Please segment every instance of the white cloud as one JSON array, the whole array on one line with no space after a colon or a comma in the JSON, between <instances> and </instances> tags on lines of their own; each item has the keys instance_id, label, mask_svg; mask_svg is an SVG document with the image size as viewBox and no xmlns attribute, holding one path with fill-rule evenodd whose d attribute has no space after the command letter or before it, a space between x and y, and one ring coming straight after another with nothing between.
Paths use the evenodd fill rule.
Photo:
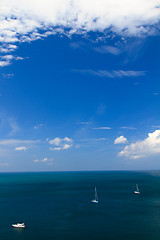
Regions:
<instances>
[{"instance_id":1,"label":"white cloud","mask_svg":"<svg viewBox=\"0 0 160 240\"><path fill-rule=\"evenodd\" d=\"M49 143L55 145L55 146L59 146L61 144L62 140L58 137L54 138L54 139L49 141Z\"/></svg>"},{"instance_id":2,"label":"white cloud","mask_svg":"<svg viewBox=\"0 0 160 240\"><path fill-rule=\"evenodd\" d=\"M93 122L80 122L80 124L84 125L88 125L92 123Z\"/></svg>"},{"instance_id":3,"label":"white cloud","mask_svg":"<svg viewBox=\"0 0 160 240\"><path fill-rule=\"evenodd\" d=\"M50 147L49 149L53 151L59 151L63 148L59 147L55 147L55 148Z\"/></svg>"},{"instance_id":4,"label":"white cloud","mask_svg":"<svg viewBox=\"0 0 160 240\"><path fill-rule=\"evenodd\" d=\"M72 147L72 145L67 144L63 144L65 145L61 148L64 149L68 149Z\"/></svg>"},{"instance_id":5,"label":"white cloud","mask_svg":"<svg viewBox=\"0 0 160 240\"><path fill-rule=\"evenodd\" d=\"M63 137L65 138L61 140L64 140L64 142L72 143L73 141L73 140L67 137Z\"/></svg>"},{"instance_id":6,"label":"white cloud","mask_svg":"<svg viewBox=\"0 0 160 240\"><path fill-rule=\"evenodd\" d=\"M70 43L71 48L76 49L81 48L82 50L85 45L85 43L80 41L76 42L74 42Z\"/></svg>"},{"instance_id":7,"label":"white cloud","mask_svg":"<svg viewBox=\"0 0 160 240\"><path fill-rule=\"evenodd\" d=\"M19 147L17 147L13 150L20 151L26 151L27 149L27 147L23 146Z\"/></svg>"},{"instance_id":8,"label":"white cloud","mask_svg":"<svg viewBox=\"0 0 160 240\"><path fill-rule=\"evenodd\" d=\"M9 74L2 74L3 77L8 79L9 78L15 77L14 76L13 72L12 74L8 73Z\"/></svg>"},{"instance_id":9,"label":"white cloud","mask_svg":"<svg viewBox=\"0 0 160 240\"><path fill-rule=\"evenodd\" d=\"M24 58L11 55L2 55L1 57L0 55L1 61L0 62L0 66L3 67L11 64L12 60L23 60Z\"/></svg>"},{"instance_id":10,"label":"white cloud","mask_svg":"<svg viewBox=\"0 0 160 240\"><path fill-rule=\"evenodd\" d=\"M1 54L2 53L6 53L14 51L17 49L17 46L12 44L3 44L3 45L0 49Z\"/></svg>"},{"instance_id":11,"label":"white cloud","mask_svg":"<svg viewBox=\"0 0 160 240\"><path fill-rule=\"evenodd\" d=\"M12 60L14 58L13 55L5 55L0 57L3 59L8 60Z\"/></svg>"},{"instance_id":12,"label":"white cloud","mask_svg":"<svg viewBox=\"0 0 160 240\"><path fill-rule=\"evenodd\" d=\"M32 161L35 163L40 162L38 161L40 160L36 159Z\"/></svg>"},{"instance_id":13,"label":"white cloud","mask_svg":"<svg viewBox=\"0 0 160 240\"><path fill-rule=\"evenodd\" d=\"M47 163L49 165L53 165L54 158L53 160L53 158L49 158L45 157L42 159L36 159L32 161L35 163Z\"/></svg>"},{"instance_id":14,"label":"white cloud","mask_svg":"<svg viewBox=\"0 0 160 240\"><path fill-rule=\"evenodd\" d=\"M72 71L81 73L82 74L87 74L96 76L100 77L115 78L133 77L136 77L145 75L147 73L144 71L137 71L129 70L131 71L118 70L110 71L104 70L100 70L84 69L81 70L77 69L73 69Z\"/></svg>"},{"instance_id":15,"label":"white cloud","mask_svg":"<svg viewBox=\"0 0 160 240\"><path fill-rule=\"evenodd\" d=\"M121 129L126 129L135 130L137 128L131 127L121 127Z\"/></svg>"},{"instance_id":16,"label":"white cloud","mask_svg":"<svg viewBox=\"0 0 160 240\"><path fill-rule=\"evenodd\" d=\"M121 137L117 137L114 142L114 144L123 144L127 143L127 138L123 137L125 136L119 136Z\"/></svg>"},{"instance_id":17,"label":"white cloud","mask_svg":"<svg viewBox=\"0 0 160 240\"><path fill-rule=\"evenodd\" d=\"M10 65L10 62L8 61L0 61L0 67L4 67L5 66Z\"/></svg>"},{"instance_id":18,"label":"white cloud","mask_svg":"<svg viewBox=\"0 0 160 240\"><path fill-rule=\"evenodd\" d=\"M106 138L98 138L94 140L98 141L104 141L108 139Z\"/></svg>"},{"instance_id":19,"label":"white cloud","mask_svg":"<svg viewBox=\"0 0 160 240\"><path fill-rule=\"evenodd\" d=\"M112 128L109 127L96 127L91 129L98 130L108 130Z\"/></svg>"},{"instance_id":20,"label":"white cloud","mask_svg":"<svg viewBox=\"0 0 160 240\"><path fill-rule=\"evenodd\" d=\"M154 34L159 31L157 26L160 21L160 4L159 0L136 0L132 1L126 0L93 0L40 0L0 0L0 38L1 46L0 51L6 53L16 49L16 44L20 42L28 42L43 38L53 34L64 34L69 36L75 34L85 34L91 31L96 32L101 32L108 36L112 33L115 33L122 36L126 35L131 36L137 36L141 35ZM117 54L116 49L110 47L107 51L113 54ZM8 64L1 62L0 66L5 66Z\"/></svg>"},{"instance_id":21,"label":"white cloud","mask_svg":"<svg viewBox=\"0 0 160 240\"><path fill-rule=\"evenodd\" d=\"M9 136L12 136L20 130L20 128L17 123L15 119L13 118L9 118L9 125L11 129L10 133L9 131Z\"/></svg>"},{"instance_id":22,"label":"white cloud","mask_svg":"<svg viewBox=\"0 0 160 240\"><path fill-rule=\"evenodd\" d=\"M104 53L102 54L109 53L115 55L119 55L121 52L119 48L111 46L102 46L94 48L94 50L100 53Z\"/></svg>"},{"instance_id":23,"label":"white cloud","mask_svg":"<svg viewBox=\"0 0 160 240\"><path fill-rule=\"evenodd\" d=\"M4 140L0 140L0 145L8 145L6 146L10 145L14 145L27 144L31 144L39 142L41 140L24 140L10 139L6 139Z\"/></svg>"},{"instance_id":24,"label":"white cloud","mask_svg":"<svg viewBox=\"0 0 160 240\"><path fill-rule=\"evenodd\" d=\"M152 133L149 133L147 138L141 141L136 142L131 144L127 146L117 155L122 156L129 158L134 159L135 159L143 157L146 157L157 154L160 154L160 130L156 130Z\"/></svg>"},{"instance_id":25,"label":"white cloud","mask_svg":"<svg viewBox=\"0 0 160 240\"><path fill-rule=\"evenodd\" d=\"M36 130L44 126L44 124L39 124L35 126L34 127L35 131Z\"/></svg>"},{"instance_id":26,"label":"white cloud","mask_svg":"<svg viewBox=\"0 0 160 240\"><path fill-rule=\"evenodd\" d=\"M65 149L68 149L72 147L73 145L72 146L73 140L71 138L65 137L61 139L62 138L57 137L49 141L49 144L56 146L57 147L52 148L51 146L50 149L50 150L57 151Z\"/></svg>"},{"instance_id":27,"label":"white cloud","mask_svg":"<svg viewBox=\"0 0 160 240\"><path fill-rule=\"evenodd\" d=\"M91 31L103 31L106 29L111 29L109 30L121 34L127 33L132 35L136 35L140 33L145 33L155 27L153 25L158 23L160 18L160 9L158 8L160 4L158 0L137 0L133 1L123 0L101 0L99 3L99 0L60 0L40 0L42 1L34 0L35 1L29 0L0 0L0 14L2 19L0 26L1 32L0 39L6 42L13 42L18 41L23 36L27 36L32 39L42 37L38 30L45 30L45 32L52 31L56 32L55 27L61 26L61 28L59 29L70 28L72 33L77 33L81 30L86 32Z\"/></svg>"},{"instance_id":28,"label":"white cloud","mask_svg":"<svg viewBox=\"0 0 160 240\"><path fill-rule=\"evenodd\" d=\"M44 162L48 161L48 157L47 159L46 157L42 159L42 162Z\"/></svg>"}]
</instances>

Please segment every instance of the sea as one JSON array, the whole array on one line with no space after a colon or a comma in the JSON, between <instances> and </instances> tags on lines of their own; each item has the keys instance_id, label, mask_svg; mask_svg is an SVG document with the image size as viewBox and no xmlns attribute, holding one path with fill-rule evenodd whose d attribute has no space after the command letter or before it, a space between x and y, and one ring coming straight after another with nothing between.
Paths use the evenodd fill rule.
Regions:
<instances>
[{"instance_id":1,"label":"sea","mask_svg":"<svg viewBox=\"0 0 160 240\"><path fill-rule=\"evenodd\" d=\"M100 172L62 172L28 173L0 173L0 240L156 240L160 239L160 171L139 172L125 171L104 171ZM11 224L24 221L26 229L14 229ZM97 204L91 202L94 198L95 186L98 194L99 203ZM140 195L134 193L136 183L139 187Z\"/></svg>"}]
</instances>

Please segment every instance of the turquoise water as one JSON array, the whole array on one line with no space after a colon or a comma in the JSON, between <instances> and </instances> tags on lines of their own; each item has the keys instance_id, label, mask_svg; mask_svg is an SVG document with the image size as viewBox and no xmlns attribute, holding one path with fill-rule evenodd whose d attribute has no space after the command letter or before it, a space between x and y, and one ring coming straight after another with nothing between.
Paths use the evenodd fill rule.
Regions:
<instances>
[{"instance_id":1,"label":"turquoise water","mask_svg":"<svg viewBox=\"0 0 160 240\"><path fill-rule=\"evenodd\" d=\"M135 240L156 240L160 238L160 172L60 172L58 173L17 173L13 174L9 173L4 174L0 174L0 240L24 240L29 239L40 240L44 239L65 240L80 240L97 239L101 240L105 239L112 240ZM12 229L11 224L20 221L25 222L27 229ZM94 188L96 185L99 199L99 204L94 204L90 202L94 197ZM133 194L135 183L138 183L141 193L140 195Z\"/></svg>"}]
</instances>

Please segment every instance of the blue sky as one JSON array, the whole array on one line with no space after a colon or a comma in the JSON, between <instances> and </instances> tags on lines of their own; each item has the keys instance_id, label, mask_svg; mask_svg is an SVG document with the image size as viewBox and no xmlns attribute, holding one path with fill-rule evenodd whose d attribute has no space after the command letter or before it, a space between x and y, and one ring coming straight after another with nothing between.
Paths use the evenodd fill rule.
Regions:
<instances>
[{"instance_id":1,"label":"blue sky","mask_svg":"<svg viewBox=\"0 0 160 240\"><path fill-rule=\"evenodd\" d=\"M79 1L75 0L71 1L36 1L14 0L11 4L7 0L0 3L0 14L2 20L0 26L0 123L0 171L63 171L86 170L137 170L160 169L160 154L160 64L159 35L160 13L160 1L148 0L133 1L101 0L101 4L96 0Z\"/></svg>"}]
</instances>

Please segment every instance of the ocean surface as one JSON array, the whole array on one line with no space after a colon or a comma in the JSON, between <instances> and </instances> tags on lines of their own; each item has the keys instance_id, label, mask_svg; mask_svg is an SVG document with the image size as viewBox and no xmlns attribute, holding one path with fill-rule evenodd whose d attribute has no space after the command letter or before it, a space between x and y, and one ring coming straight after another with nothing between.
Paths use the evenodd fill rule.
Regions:
<instances>
[{"instance_id":1,"label":"ocean surface","mask_svg":"<svg viewBox=\"0 0 160 240\"><path fill-rule=\"evenodd\" d=\"M149 172L67 172L45 173L0 173L0 239L3 240L82 240L102 240L106 239L111 240L155 240L160 239L160 172L155 171ZM27 229L14 229L11 225L18 222L25 222ZM90 201L94 198L94 189L96 185L99 199L99 203L95 204ZM139 195L134 194L135 184L138 184L141 194Z\"/></svg>"}]
</instances>

